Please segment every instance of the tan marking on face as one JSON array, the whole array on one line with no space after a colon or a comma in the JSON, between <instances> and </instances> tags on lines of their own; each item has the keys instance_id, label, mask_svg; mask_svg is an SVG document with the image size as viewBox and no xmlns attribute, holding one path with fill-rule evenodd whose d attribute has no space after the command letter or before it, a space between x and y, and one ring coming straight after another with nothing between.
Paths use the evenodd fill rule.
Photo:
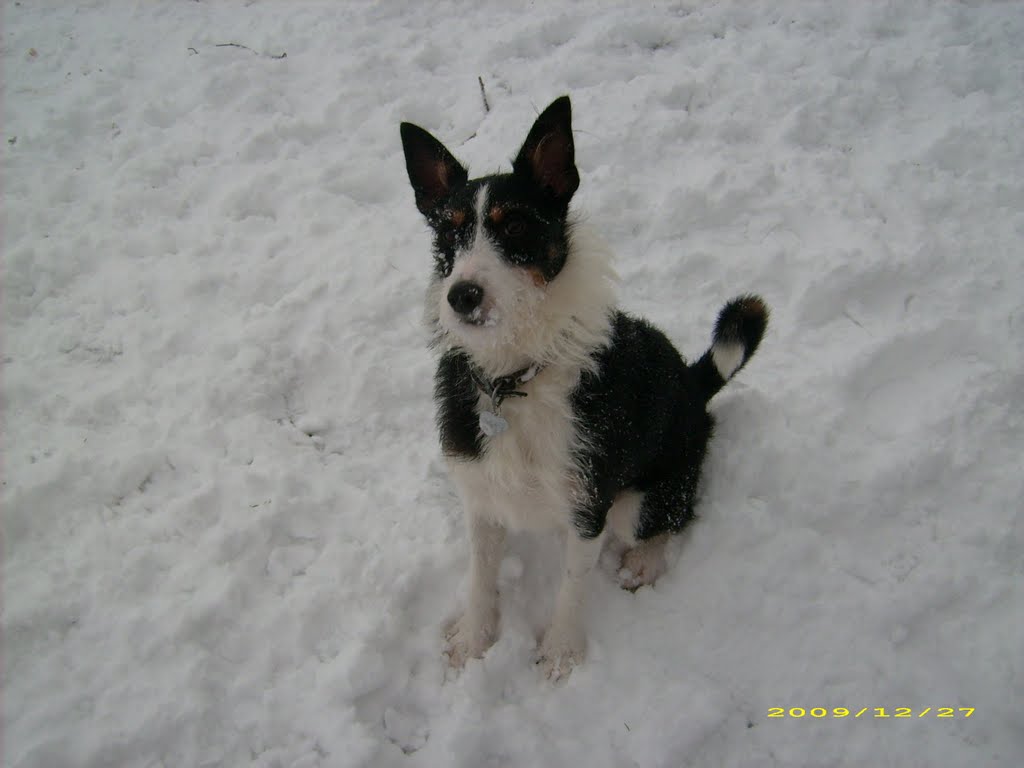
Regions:
<instances>
[{"instance_id":1,"label":"tan marking on face","mask_svg":"<svg viewBox=\"0 0 1024 768\"><path fill-rule=\"evenodd\" d=\"M529 273L536 287L542 288L547 285L547 280L540 269L536 267L530 267L525 270Z\"/></svg>"},{"instance_id":2,"label":"tan marking on face","mask_svg":"<svg viewBox=\"0 0 1024 768\"><path fill-rule=\"evenodd\" d=\"M495 206L490 209L488 216L493 223L498 224L503 220L505 213L504 209L498 206Z\"/></svg>"},{"instance_id":3,"label":"tan marking on face","mask_svg":"<svg viewBox=\"0 0 1024 768\"><path fill-rule=\"evenodd\" d=\"M452 223L457 227L461 227L465 221L466 217L466 212L463 210L456 210L452 212L451 217Z\"/></svg>"}]
</instances>

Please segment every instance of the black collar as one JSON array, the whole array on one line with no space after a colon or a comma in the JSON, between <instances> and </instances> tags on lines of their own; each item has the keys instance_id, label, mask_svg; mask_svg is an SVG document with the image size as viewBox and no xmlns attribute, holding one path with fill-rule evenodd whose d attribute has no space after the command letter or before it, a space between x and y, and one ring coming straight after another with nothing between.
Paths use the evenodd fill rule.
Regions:
<instances>
[{"instance_id":1,"label":"black collar","mask_svg":"<svg viewBox=\"0 0 1024 768\"><path fill-rule=\"evenodd\" d=\"M495 412L499 408L504 399L511 397L526 397L527 393L516 390L517 387L531 380L545 367L540 364L534 364L510 374L489 380L477 366L470 364L470 374L479 390L491 399Z\"/></svg>"}]
</instances>

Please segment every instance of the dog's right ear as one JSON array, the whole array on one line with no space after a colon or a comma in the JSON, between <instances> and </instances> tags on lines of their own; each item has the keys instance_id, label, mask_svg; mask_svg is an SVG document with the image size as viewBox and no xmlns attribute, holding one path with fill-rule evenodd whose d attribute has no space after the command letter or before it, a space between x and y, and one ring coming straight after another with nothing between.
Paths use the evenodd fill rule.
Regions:
<instances>
[{"instance_id":1,"label":"dog's right ear","mask_svg":"<svg viewBox=\"0 0 1024 768\"><path fill-rule=\"evenodd\" d=\"M437 139L425 130L411 123L403 122L400 128L408 175L415 194L416 206L425 215L433 211L439 201L468 180L468 172Z\"/></svg>"}]
</instances>

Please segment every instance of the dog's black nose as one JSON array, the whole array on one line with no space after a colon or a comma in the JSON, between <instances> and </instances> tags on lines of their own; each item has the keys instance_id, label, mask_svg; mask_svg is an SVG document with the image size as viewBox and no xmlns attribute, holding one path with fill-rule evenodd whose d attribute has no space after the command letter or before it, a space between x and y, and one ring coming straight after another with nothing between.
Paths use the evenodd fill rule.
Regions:
<instances>
[{"instance_id":1,"label":"dog's black nose","mask_svg":"<svg viewBox=\"0 0 1024 768\"><path fill-rule=\"evenodd\" d=\"M454 284L448 292L448 302L458 314L467 315L481 305L483 298L483 288L477 284L469 281L461 281Z\"/></svg>"}]
</instances>

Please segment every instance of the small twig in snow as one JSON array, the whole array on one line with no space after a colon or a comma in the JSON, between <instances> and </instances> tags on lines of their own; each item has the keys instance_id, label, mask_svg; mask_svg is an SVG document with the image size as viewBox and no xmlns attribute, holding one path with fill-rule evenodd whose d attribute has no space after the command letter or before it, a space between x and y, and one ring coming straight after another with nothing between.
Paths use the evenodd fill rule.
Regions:
<instances>
[{"instance_id":1,"label":"small twig in snow","mask_svg":"<svg viewBox=\"0 0 1024 768\"><path fill-rule=\"evenodd\" d=\"M484 83L481 76L478 76L478 80L485 110L485 113L489 113L490 107L487 99L485 90Z\"/></svg>"},{"instance_id":2,"label":"small twig in snow","mask_svg":"<svg viewBox=\"0 0 1024 768\"><path fill-rule=\"evenodd\" d=\"M187 50L191 52L193 54L198 54L198 50L193 47L189 47Z\"/></svg>"},{"instance_id":3,"label":"small twig in snow","mask_svg":"<svg viewBox=\"0 0 1024 768\"><path fill-rule=\"evenodd\" d=\"M849 319L854 324L864 330L864 325L855 318L847 311L843 311L843 315Z\"/></svg>"},{"instance_id":4,"label":"small twig in snow","mask_svg":"<svg viewBox=\"0 0 1024 768\"><path fill-rule=\"evenodd\" d=\"M241 44L230 42L231 43L215 44L215 47L235 47L247 50L257 55L275 59L285 59L287 55L286 51L279 55L265 53L261 53L247 46Z\"/></svg>"}]
</instances>

